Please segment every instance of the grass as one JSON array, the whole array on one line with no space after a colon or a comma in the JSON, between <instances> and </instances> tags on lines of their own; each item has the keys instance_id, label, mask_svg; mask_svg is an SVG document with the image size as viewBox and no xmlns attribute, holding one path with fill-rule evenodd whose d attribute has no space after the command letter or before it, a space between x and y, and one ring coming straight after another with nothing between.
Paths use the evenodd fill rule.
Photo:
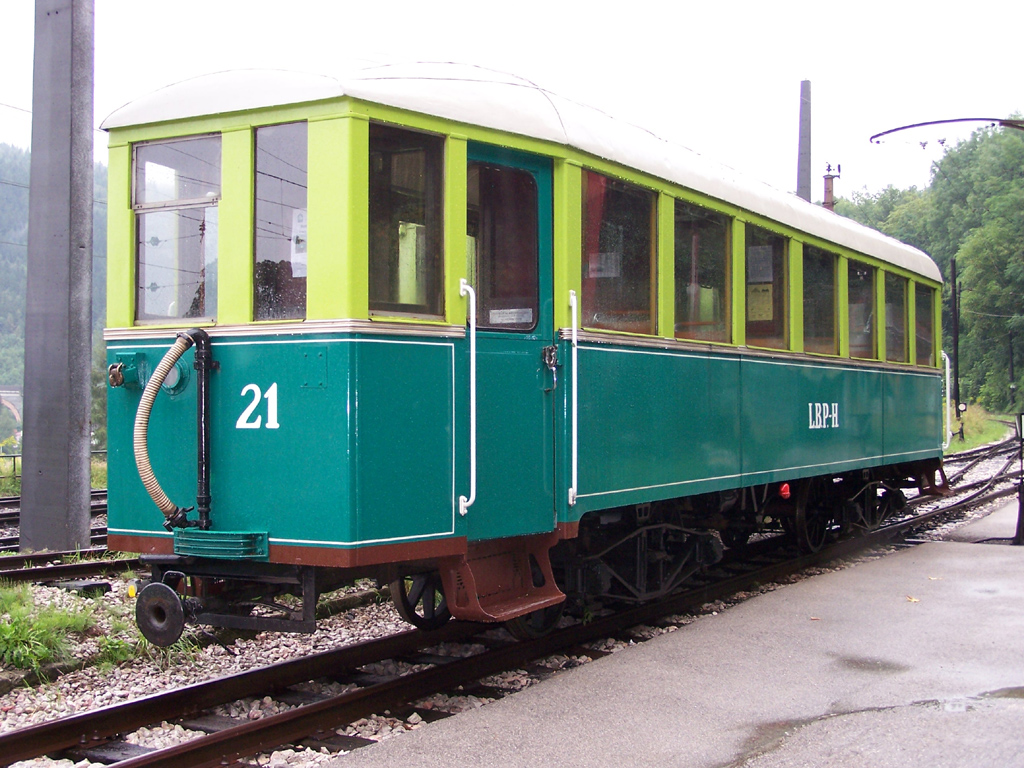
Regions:
<instances>
[{"instance_id":1,"label":"grass","mask_svg":"<svg viewBox=\"0 0 1024 768\"><path fill-rule=\"evenodd\" d=\"M23 470L23 462L21 456L16 457L0 455L0 496L21 496L21 474ZM93 457L90 462L91 489L103 489L107 487L107 463L105 458L97 458Z\"/></svg>"},{"instance_id":2,"label":"grass","mask_svg":"<svg viewBox=\"0 0 1024 768\"><path fill-rule=\"evenodd\" d=\"M103 489L107 488L107 462L105 456L103 458L91 457L90 462L91 488L96 489Z\"/></svg>"},{"instance_id":3,"label":"grass","mask_svg":"<svg viewBox=\"0 0 1024 768\"><path fill-rule=\"evenodd\" d=\"M960 440L958 435L954 434L946 453L955 453L968 450L1007 438L1010 428L996 420L997 416L990 414L978 405L969 405L964 415L963 422L964 441Z\"/></svg>"},{"instance_id":4,"label":"grass","mask_svg":"<svg viewBox=\"0 0 1024 768\"><path fill-rule=\"evenodd\" d=\"M0 455L0 496L15 496L20 495L20 485L21 459L18 457L6 456ZM20 477L14 477L16 473ZM17 468L14 466L17 461Z\"/></svg>"},{"instance_id":5,"label":"grass","mask_svg":"<svg viewBox=\"0 0 1024 768\"><path fill-rule=\"evenodd\" d=\"M31 589L26 585L0 585L0 662L8 666L37 672L43 664L64 662L69 659L68 634L83 634L96 624L91 610L68 611L46 606L41 607L34 604Z\"/></svg>"},{"instance_id":6,"label":"grass","mask_svg":"<svg viewBox=\"0 0 1024 768\"><path fill-rule=\"evenodd\" d=\"M117 637L106 636L99 639L99 652L93 661L102 671L106 671L125 662L139 658L143 653L140 644Z\"/></svg>"}]
</instances>

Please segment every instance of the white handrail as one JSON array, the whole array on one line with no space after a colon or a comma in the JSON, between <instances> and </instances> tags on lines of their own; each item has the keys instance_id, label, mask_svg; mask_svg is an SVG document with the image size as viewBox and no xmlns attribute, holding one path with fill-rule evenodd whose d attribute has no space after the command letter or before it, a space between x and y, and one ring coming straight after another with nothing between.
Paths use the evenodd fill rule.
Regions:
<instances>
[{"instance_id":1,"label":"white handrail","mask_svg":"<svg viewBox=\"0 0 1024 768\"><path fill-rule=\"evenodd\" d=\"M571 452L571 486L568 493L568 500L569 506L575 506L578 483L578 346L578 340L577 299L575 290L569 290L569 302L571 310L571 337L572 391L571 416L572 429Z\"/></svg>"},{"instance_id":2,"label":"white handrail","mask_svg":"<svg viewBox=\"0 0 1024 768\"><path fill-rule=\"evenodd\" d=\"M476 401L476 333L477 328L476 311L476 293L465 278L460 280L460 296L469 295L468 307L470 358L470 496L459 496L459 507L460 515L464 516L468 513L468 508L474 504L476 498L477 480L477 445L476 434L477 424Z\"/></svg>"},{"instance_id":3,"label":"white handrail","mask_svg":"<svg viewBox=\"0 0 1024 768\"><path fill-rule=\"evenodd\" d=\"M941 355L945 365L945 401L946 405L945 412L945 420L944 441L942 445L942 450L945 451L950 445L952 438L952 418L950 414L950 401L951 393L950 386L951 382L950 373L950 359L943 349Z\"/></svg>"}]
</instances>

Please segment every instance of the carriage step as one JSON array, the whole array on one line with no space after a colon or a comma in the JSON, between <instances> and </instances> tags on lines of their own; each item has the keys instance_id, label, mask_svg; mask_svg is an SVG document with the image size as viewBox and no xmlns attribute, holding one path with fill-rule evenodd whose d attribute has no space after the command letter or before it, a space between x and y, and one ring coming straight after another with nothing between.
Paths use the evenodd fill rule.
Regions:
<instances>
[{"instance_id":1,"label":"carriage step","mask_svg":"<svg viewBox=\"0 0 1024 768\"><path fill-rule=\"evenodd\" d=\"M470 544L466 555L442 559L440 569L449 609L455 618L471 621L501 622L561 603L566 597L556 586L550 563L549 551L560 539L556 531L548 534L500 539Z\"/></svg>"},{"instance_id":2,"label":"carriage step","mask_svg":"<svg viewBox=\"0 0 1024 768\"><path fill-rule=\"evenodd\" d=\"M920 494L926 496L948 496L953 493L945 474L944 469L940 463L936 470L922 473L916 479Z\"/></svg>"}]
</instances>

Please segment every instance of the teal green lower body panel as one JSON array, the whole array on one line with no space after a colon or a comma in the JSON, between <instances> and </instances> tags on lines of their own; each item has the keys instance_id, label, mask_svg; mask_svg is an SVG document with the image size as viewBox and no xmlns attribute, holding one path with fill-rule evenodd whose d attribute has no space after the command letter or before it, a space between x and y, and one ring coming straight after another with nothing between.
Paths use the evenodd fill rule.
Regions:
<instances>
[{"instance_id":1,"label":"teal green lower body panel","mask_svg":"<svg viewBox=\"0 0 1024 768\"><path fill-rule=\"evenodd\" d=\"M579 348L579 469L578 508L604 508L629 498L671 498L739 484L743 458L737 448L741 441L740 366L738 359L721 356L682 356L673 353L596 347Z\"/></svg>"},{"instance_id":2,"label":"teal green lower body panel","mask_svg":"<svg viewBox=\"0 0 1024 768\"><path fill-rule=\"evenodd\" d=\"M455 445L455 343L445 338L412 339L383 337L282 335L265 337L214 337L211 346L217 366L210 380L212 531L266 531L270 545L345 548L420 541L455 536L457 511ZM162 526L163 516L143 488L135 463L131 437L142 388L125 386L108 390L109 525L112 534L171 538ZM194 381L179 392L159 391L149 425L149 454L157 479L172 501L183 508L195 504L197 468L196 402ZM145 380L170 346L170 340L111 341L107 356L142 355ZM191 366L191 351L183 359Z\"/></svg>"},{"instance_id":3,"label":"teal green lower body panel","mask_svg":"<svg viewBox=\"0 0 1024 768\"><path fill-rule=\"evenodd\" d=\"M579 476L576 506L562 506L568 523L592 510L941 456L941 394L938 373L770 357L620 348L609 345L579 346ZM559 454L568 462L568 448Z\"/></svg>"},{"instance_id":4,"label":"teal green lower body panel","mask_svg":"<svg viewBox=\"0 0 1024 768\"><path fill-rule=\"evenodd\" d=\"M466 518L470 541L550 532L555 525L554 476L554 428L550 374L543 364L541 352L543 342L528 337L510 338L511 334L480 335L477 349L477 498Z\"/></svg>"}]
</instances>

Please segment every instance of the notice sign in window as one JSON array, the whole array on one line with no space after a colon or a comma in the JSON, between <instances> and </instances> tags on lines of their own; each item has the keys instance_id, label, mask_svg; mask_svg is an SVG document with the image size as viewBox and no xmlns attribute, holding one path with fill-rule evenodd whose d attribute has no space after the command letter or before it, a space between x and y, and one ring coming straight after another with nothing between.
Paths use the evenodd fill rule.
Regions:
<instances>
[{"instance_id":1,"label":"notice sign in window","mask_svg":"<svg viewBox=\"0 0 1024 768\"><path fill-rule=\"evenodd\" d=\"M771 245L760 245L758 246L748 246L747 251L747 284L773 283L773 249Z\"/></svg>"},{"instance_id":2,"label":"notice sign in window","mask_svg":"<svg viewBox=\"0 0 1024 768\"><path fill-rule=\"evenodd\" d=\"M747 317L750 322L770 321L774 319L773 310L773 287L771 283L765 284L747 285Z\"/></svg>"}]
</instances>

